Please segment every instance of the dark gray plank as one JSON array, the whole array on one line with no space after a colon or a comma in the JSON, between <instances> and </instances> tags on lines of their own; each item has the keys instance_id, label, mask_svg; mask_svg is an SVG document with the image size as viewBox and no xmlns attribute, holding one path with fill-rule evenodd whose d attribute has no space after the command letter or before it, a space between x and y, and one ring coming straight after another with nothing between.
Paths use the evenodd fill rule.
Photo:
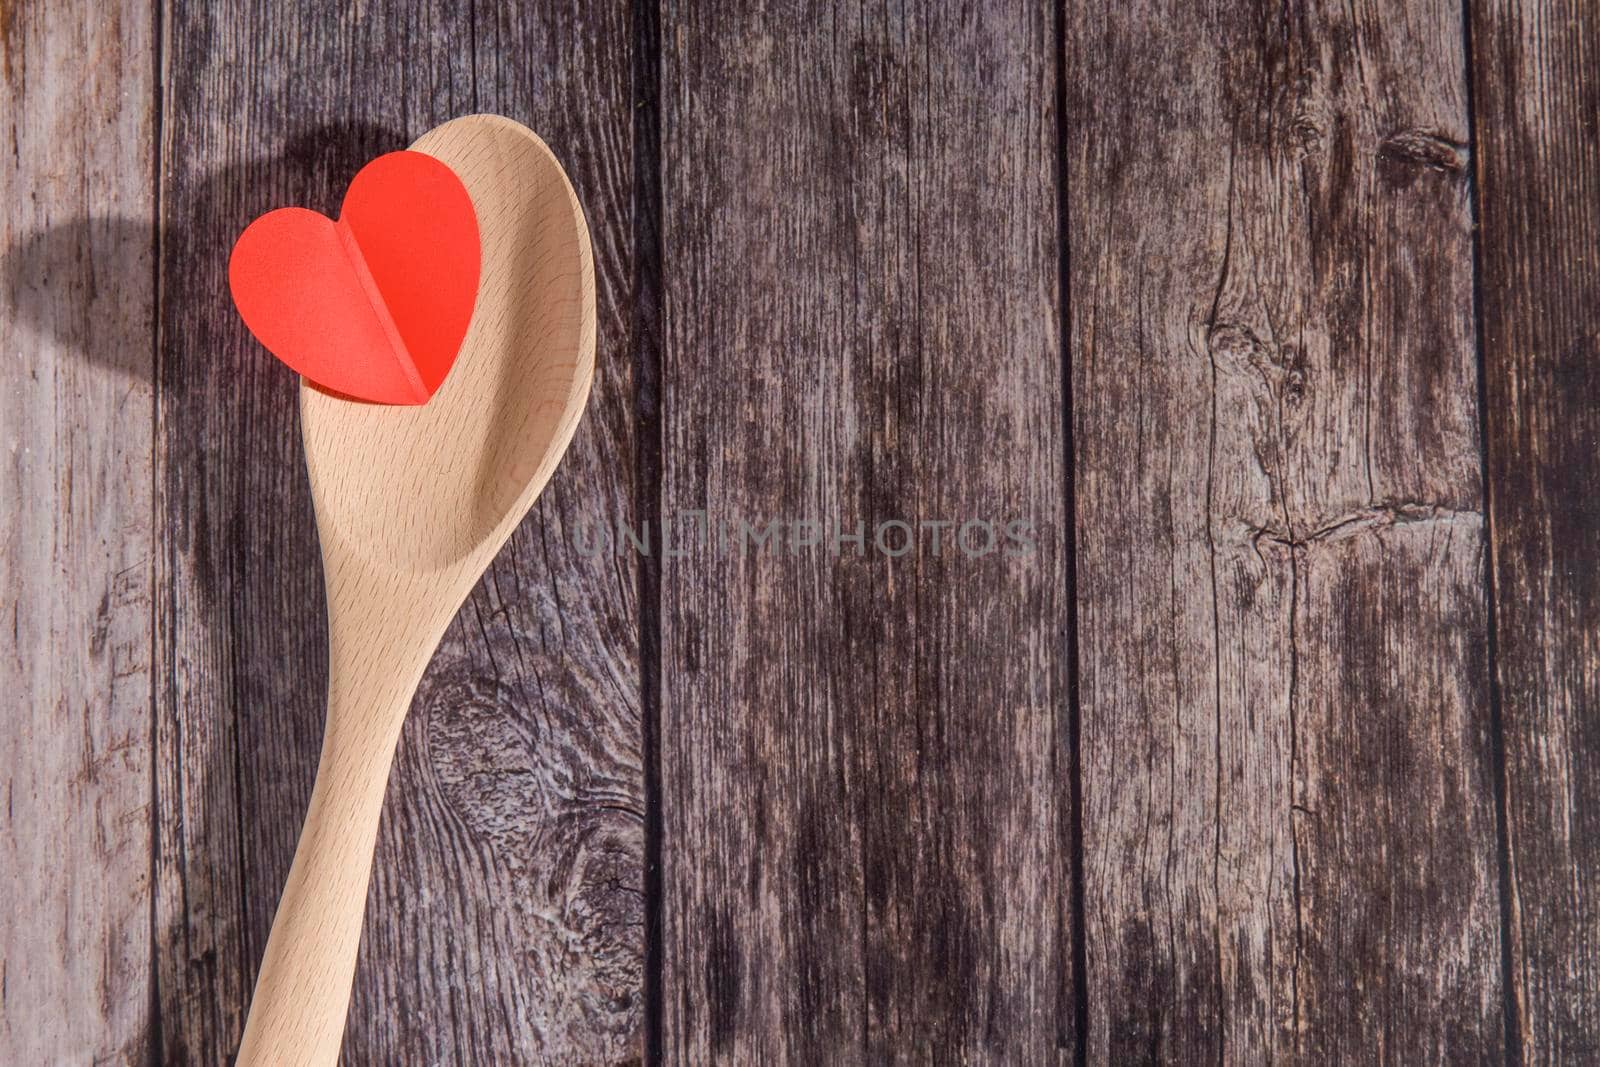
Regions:
<instances>
[{"instance_id":1,"label":"dark gray plank","mask_svg":"<svg viewBox=\"0 0 1600 1067\"><path fill-rule=\"evenodd\" d=\"M330 9L319 16L242 4L171 4L165 14L160 421L164 534L158 626L164 684L158 700L159 834L157 927L164 1059L170 1062L224 1063L236 1048L253 980L310 792L323 720L326 675L325 620L320 566L295 413L296 380L250 339L227 297L226 264L232 241L252 217L289 203L332 213L360 164L470 106L469 24L425 3L374 6L347 20ZM395 62L418 37L436 42L437 65Z\"/></svg>"},{"instance_id":2,"label":"dark gray plank","mask_svg":"<svg viewBox=\"0 0 1600 1067\"><path fill-rule=\"evenodd\" d=\"M1471 5L1481 227L1483 345L1499 696L1505 747L1513 1028L1530 1063L1574 1063L1600 1059L1600 902L1590 884L1600 865L1600 653L1595 636L1600 593L1600 498L1596 492L1600 433L1600 22L1591 3L1524 5L1498 1Z\"/></svg>"},{"instance_id":3,"label":"dark gray plank","mask_svg":"<svg viewBox=\"0 0 1600 1067\"><path fill-rule=\"evenodd\" d=\"M625 1056L638 1031L640 835L632 586L609 560L583 560L569 542L572 524L598 518L630 495L629 364L617 301L627 290L627 112L625 32L612 6L575 23L549 6L512 17L420 0L314 12L178 3L167 10L161 329L162 512L168 523L159 620L166 685L159 701L161 843L157 927L165 1057L173 1061L223 1063L232 1050L307 800L321 732L326 671L321 577L294 412L295 380L249 339L228 302L224 268L231 241L252 217L276 205L299 204L332 213L359 165L448 118L480 108L501 110L549 133L586 202L594 226L604 330L594 409L547 496L464 609L424 682L403 737L380 840L345 1052L348 1062L505 1062L522 1056L603 1061Z\"/></svg>"},{"instance_id":4,"label":"dark gray plank","mask_svg":"<svg viewBox=\"0 0 1600 1067\"><path fill-rule=\"evenodd\" d=\"M0 6L0 373L0 770L0 1062L11 1064L143 1062L150 1030L151 553L153 311L153 16L145 4L131 2Z\"/></svg>"},{"instance_id":5,"label":"dark gray plank","mask_svg":"<svg viewBox=\"0 0 1600 1067\"><path fill-rule=\"evenodd\" d=\"M590 555L600 526L631 518L633 479L631 31L626 3L553 4L480 6L476 12L473 108L521 120L545 138L570 175L588 218L595 255L600 324L595 381L585 419L550 485L448 632L421 688L404 736L379 849L379 874L370 906L388 921L370 924L362 961L371 979L359 983L346 1049L362 1048L372 1063L621 1063L641 1060L643 1024L643 799L636 578L639 561L622 547Z\"/></svg>"},{"instance_id":6,"label":"dark gray plank","mask_svg":"<svg viewBox=\"0 0 1600 1067\"><path fill-rule=\"evenodd\" d=\"M676 554L661 559L662 1041L668 1063L1056 1062L1071 1046L1067 724L1064 679L1065 588L1052 19L1049 5L955 10L757 6L734 11L670 4L663 10L663 515L675 522ZM967 556L952 529L922 530L917 549L894 559L873 545L879 523L1031 521L1035 551ZM739 522L762 528L779 521L778 545L741 546ZM790 550L798 519L823 523L820 546ZM835 540L834 521L847 536L864 524L864 549ZM710 535L693 537L691 511L704 511ZM884 542L898 551L905 533L890 527Z\"/></svg>"},{"instance_id":7,"label":"dark gray plank","mask_svg":"<svg viewBox=\"0 0 1600 1067\"><path fill-rule=\"evenodd\" d=\"M1492 732L1488 700L1463 38L1459 4L1068 4L1065 52L1084 830L1090 1061L1471 1063L1500 1058L1502 1048Z\"/></svg>"}]
</instances>

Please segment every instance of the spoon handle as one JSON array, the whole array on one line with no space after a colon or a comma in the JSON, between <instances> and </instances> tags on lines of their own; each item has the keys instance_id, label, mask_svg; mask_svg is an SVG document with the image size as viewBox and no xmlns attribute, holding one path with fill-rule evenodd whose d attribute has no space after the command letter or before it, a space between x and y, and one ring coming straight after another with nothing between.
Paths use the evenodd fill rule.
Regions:
<instances>
[{"instance_id":1,"label":"spoon handle","mask_svg":"<svg viewBox=\"0 0 1600 1067\"><path fill-rule=\"evenodd\" d=\"M354 665L341 652L336 630L330 654L329 713L318 770L304 825L265 949L235 1067L330 1067L337 1062L352 984L375 843L388 776L403 719L427 658L415 670L397 669L374 678L373 661L393 658L369 653Z\"/></svg>"}]
</instances>

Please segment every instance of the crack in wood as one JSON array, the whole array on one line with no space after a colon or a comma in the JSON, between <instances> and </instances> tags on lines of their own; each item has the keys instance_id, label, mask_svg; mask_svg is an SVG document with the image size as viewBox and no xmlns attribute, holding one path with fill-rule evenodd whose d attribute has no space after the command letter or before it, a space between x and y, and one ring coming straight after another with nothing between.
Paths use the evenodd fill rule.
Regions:
<instances>
[{"instance_id":1,"label":"crack in wood","mask_svg":"<svg viewBox=\"0 0 1600 1067\"><path fill-rule=\"evenodd\" d=\"M1367 507L1346 513L1321 524L1305 534L1294 535L1274 526L1246 526L1249 538L1253 545L1270 544L1295 549L1342 541L1396 527L1425 524L1479 529L1483 524L1483 513L1476 510L1460 510L1437 504L1407 502Z\"/></svg>"}]
</instances>

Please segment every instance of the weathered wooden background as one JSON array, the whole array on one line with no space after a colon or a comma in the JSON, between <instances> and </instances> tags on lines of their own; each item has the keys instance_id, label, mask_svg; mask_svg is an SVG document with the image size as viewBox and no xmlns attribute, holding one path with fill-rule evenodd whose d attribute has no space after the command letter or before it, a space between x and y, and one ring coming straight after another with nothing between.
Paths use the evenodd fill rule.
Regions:
<instances>
[{"instance_id":1,"label":"weathered wooden background","mask_svg":"<svg viewBox=\"0 0 1600 1067\"><path fill-rule=\"evenodd\" d=\"M326 669L320 575L288 375L248 339L225 294L226 251L248 219L284 203L332 211L359 164L460 113L500 111L541 131L569 169L593 227L600 294L600 370L588 418L549 491L461 613L416 698L391 784L345 1048L347 1063L1596 1063L1600 1053L1600 642L1600 12L1584 0L1295 3L1135 0L838 6L372 0L358 5L0 1L0 352L1 651L0 1063L220 1064L233 1050L314 772ZM664 554L658 524L689 512L713 526L811 518L867 540L752 554L690 539ZM1030 521L1035 551L969 556L949 529L894 557L871 544L880 522ZM582 546L617 523L658 527L653 552Z\"/></svg>"}]
</instances>

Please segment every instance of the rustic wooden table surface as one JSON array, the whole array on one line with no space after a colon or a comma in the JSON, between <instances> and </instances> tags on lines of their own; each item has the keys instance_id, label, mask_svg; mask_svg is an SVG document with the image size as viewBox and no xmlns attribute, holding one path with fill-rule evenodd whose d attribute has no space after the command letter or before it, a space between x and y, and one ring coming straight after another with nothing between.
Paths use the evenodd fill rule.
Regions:
<instances>
[{"instance_id":1,"label":"rustic wooden table surface","mask_svg":"<svg viewBox=\"0 0 1600 1067\"><path fill-rule=\"evenodd\" d=\"M294 378L249 339L226 295L228 247L251 217L285 203L331 212L360 164L463 112L499 111L540 131L569 169L593 228L600 302L599 368L590 412L554 482L450 629L413 705L390 786L345 1046L347 1063L1595 1063L1600 1053L1600 541L1600 15L1590 2L1035 2L808 7L625 2L271 4L0 3L0 248L1 628L0 1063L223 1064L233 1050L316 766L326 667L321 575L297 434Z\"/></svg>"}]
</instances>

